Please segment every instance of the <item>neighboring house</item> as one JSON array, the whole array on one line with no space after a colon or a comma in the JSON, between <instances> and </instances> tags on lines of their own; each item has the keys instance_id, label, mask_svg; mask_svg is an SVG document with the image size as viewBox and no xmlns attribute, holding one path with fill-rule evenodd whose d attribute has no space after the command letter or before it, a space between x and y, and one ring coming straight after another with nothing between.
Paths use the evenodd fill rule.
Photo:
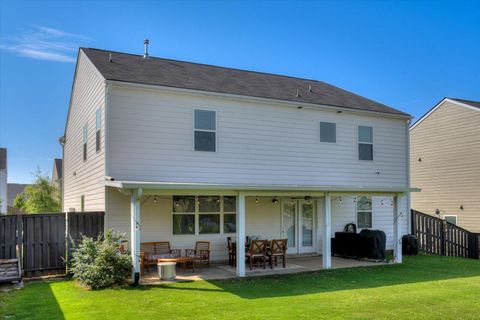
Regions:
<instances>
[{"instance_id":1,"label":"neighboring house","mask_svg":"<svg viewBox=\"0 0 480 320\"><path fill-rule=\"evenodd\" d=\"M7 149L5 148L0 148L0 214L7 214L7 203L8 199L7 192Z\"/></svg>"},{"instance_id":2,"label":"neighboring house","mask_svg":"<svg viewBox=\"0 0 480 320\"><path fill-rule=\"evenodd\" d=\"M411 174L412 184L422 189L423 192L412 194L412 208L434 216L437 208L441 217L473 232L480 232L480 102L449 98L444 98L410 128L411 150Z\"/></svg>"},{"instance_id":3,"label":"neighboring house","mask_svg":"<svg viewBox=\"0 0 480 320\"><path fill-rule=\"evenodd\" d=\"M209 240L212 246L212 260L227 260L227 235L242 239L247 235L256 235L266 239L288 237L288 254L314 253L323 254L323 267L330 268L331 237L349 223L356 223L359 228L381 229L387 233L387 249L393 249L396 260L402 262L400 236L408 232L409 208L407 198L410 191L408 168L408 131L411 117L405 113L323 82L270 74L86 48L79 50L63 144L64 174L64 210L106 210L105 227L125 232L130 242L133 255L134 270L138 273L140 242L167 240L176 248L191 248L197 240ZM245 276L243 241L238 241L237 258L239 262L238 275Z\"/></svg>"},{"instance_id":4,"label":"neighboring house","mask_svg":"<svg viewBox=\"0 0 480 320\"><path fill-rule=\"evenodd\" d=\"M52 185L56 186L60 192L62 191L63 171L63 163L62 159L55 158L54 161L51 181Z\"/></svg>"},{"instance_id":5,"label":"neighboring house","mask_svg":"<svg viewBox=\"0 0 480 320\"><path fill-rule=\"evenodd\" d=\"M17 208L14 207L14 200L18 194L21 194L29 184L24 184L8 183L7 187L8 207L8 213L11 214L17 214L23 213L25 212L21 209Z\"/></svg>"}]
</instances>

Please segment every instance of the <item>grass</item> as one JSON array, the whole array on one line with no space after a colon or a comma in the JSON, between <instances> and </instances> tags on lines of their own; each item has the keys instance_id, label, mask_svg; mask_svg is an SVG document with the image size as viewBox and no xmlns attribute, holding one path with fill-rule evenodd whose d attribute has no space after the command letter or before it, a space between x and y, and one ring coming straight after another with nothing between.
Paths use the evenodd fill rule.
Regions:
<instances>
[{"instance_id":1,"label":"grass","mask_svg":"<svg viewBox=\"0 0 480 320\"><path fill-rule=\"evenodd\" d=\"M405 264L331 270L299 274L235 280L186 282L153 286L132 287L99 291L87 291L75 282L66 280L32 282L26 284L24 289L0 293L0 319L166 319L266 319L346 319L402 319L406 318L419 319L472 319L480 317L480 261L474 260L421 255L416 257L405 257Z\"/></svg>"}]
</instances>

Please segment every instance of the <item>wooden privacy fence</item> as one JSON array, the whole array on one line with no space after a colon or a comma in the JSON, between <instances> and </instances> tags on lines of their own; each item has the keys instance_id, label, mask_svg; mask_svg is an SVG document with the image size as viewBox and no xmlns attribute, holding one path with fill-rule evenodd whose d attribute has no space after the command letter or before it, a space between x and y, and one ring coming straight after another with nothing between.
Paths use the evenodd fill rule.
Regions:
<instances>
[{"instance_id":1,"label":"wooden privacy fence","mask_svg":"<svg viewBox=\"0 0 480 320\"><path fill-rule=\"evenodd\" d=\"M480 234L471 232L448 222L442 219L413 210L411 210L412 234L416 236L418 240L420 250L429 253L446 256L480 259Z\"/></svg>"},{"instance_id":2,"label":"wooden privacy fence","mask_svg":"<svg viewBox=\"0 0 480 320\"><path fill-rule=\"evenodd\" d=\"M81 239L82 235L96 238L104 231L104 212L71 212L67 213L58 213L0 216L0 259L20 259L25 277L64 273L66 269L65 261ZM19 249L19 258L16 254L17 245Z\"/></svg>"}]
</instances>

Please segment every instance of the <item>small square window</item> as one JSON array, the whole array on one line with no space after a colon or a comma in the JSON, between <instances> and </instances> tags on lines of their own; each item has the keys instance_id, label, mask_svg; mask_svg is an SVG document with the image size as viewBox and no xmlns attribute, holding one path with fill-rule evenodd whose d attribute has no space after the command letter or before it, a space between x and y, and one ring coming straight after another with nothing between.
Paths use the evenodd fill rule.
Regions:
<instances>
[{"instance_id":1,"label":"small square window","mask_svg":"<svg viewBox=\"0 0 480 320\"><path fill-rule=\"evenodd\" d=\"M215 111L205 110L200 110L196 109L194 112L195 122L195 129L208 130L216 130L215 117Z\"/></svg>"},{"instance_id":2,"label":"small square window","mask_svg":"<svg viewBox=\"0 0 480 320\"><path fill-rule=\"evenodd\" d=\"M364 126L359 126L358 129L358 138L359 142L372 143L373 143L373 129L372 127Z\"/></svg>"},{"instance_id":3,"label":"small square window","mask_svg":"<svg viewBox=\"0 0 480 320\"><path fill-rule=\"evenodd\" d=\"M195 234L195 214L174 214L173 217L173 234L176 235L190 235Z\"/></svg>"},{"instance_id":4,"label":"small square window","mask_svg":"<svg viewBox=\"0 0 480 320\"><path fill-rule=\"evenodd\" d=\"M336 125L335 123L325 122L320 122L320 141L323 142L336 143Z\"/></svg>"},{"instance_id":5,"label":"small square window","mask_svg":"<svg viewBox=\"0 0 480 320\"><path fill-rule=\"evenodd\" d=\"M200 196L198 197L199 207L199 212L220 212L220 197L218 196Z\"/></svg>"},{"instance_id":6,"label":"small square window","mask_svg":"<svg viewBox=\"0 0 480 320\"><path fill-rule=\"evenodd\" d=\"M224 214L224 233L236 233L236 214Z\"/></svg>"},{"instance_id":7,"label":"small square window","mask_svg":"<svg viewBox=\"0 0 480 320\"><path fill-rule=\"evenodd\" d=\"M195 151L206 151L215 152L216 150L215 141L215 137L216 133L214 132L200 131L195 131Z\"/></svg>"},{"instance_id":8,"label":"small square window","mask_svg":"<svg viewBox=\"0 0 480 320\"><path fill-rule=\"evenodd\" d=\"M202 234L215 234L220 233L220 214L200 214L199 217L199 233Z\"/></svg>"}]
</instances>

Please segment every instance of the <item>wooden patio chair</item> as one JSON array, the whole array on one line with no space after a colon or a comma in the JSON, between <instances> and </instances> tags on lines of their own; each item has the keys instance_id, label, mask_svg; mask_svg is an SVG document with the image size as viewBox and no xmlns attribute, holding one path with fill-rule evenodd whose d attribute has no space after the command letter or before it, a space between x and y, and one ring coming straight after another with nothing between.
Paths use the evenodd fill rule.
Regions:
<instances>
[{"instance_id":1,"label":"wooden patio chair","mask_svg":"<svg viewBox=\"0 0 480 320\"><path fill-rule=\"evenodd\" d=\"M256 263L254 262L261 261L263 264L263 269L265 269L266 255L267 243L269 242L266 240L252 240L248 251L245 255L249 264L250 270L252 270L252 265Z\"/></svg>"},{"instance_id":2,"label":"wooden patio chair","mask_svg":"<svg viewBox=\"0 0 480 320\"><path fill-rule=\"evenodd\" d=\"M145 266L156 265L159 258L173 258L181 256L181 249L171 249L170 242L166 241L161 241L157 242L147 242L141 243L141 273L143 274Z\"/></svg>"},{"instance_id":3,"label":"wooden patio chair","mask_svg":"<svg viewBox=\"0 0 480 320\"><path fill-rule=\"evenodd\" d=\"M232 241L232 237L227 237L227 244L229 261L229 265L233 267L236 265L236 246L234 242Z\"/></svg>"},{"instance_id":4,"label":"wooden patio chair","mask_svg":"<svg viewBox=\"0 0 480 320\"><path fill-rule=\"evenodd\" d=\"M186 249L186 256L189 257L193 257L195 258L195 262L201 264L206 264L208 267L210 264L210 242L208 241L197 241L195 247L195 249Z\"/></svg>"},{"instance_id":5,"label":"wooden patio chair","mask_svg":"<svg viewBox=\"0 0 480 320\"><path fill-rule=\"evenodd\" d=\"M271 242L270 247L267 251L267 256L269 259L269 261L271 269L273 269L273 259L276 267L277 265L277 260L278 258L282 258L283 268L286 268L286 259L287 243L287 239L273 239Z\"/></svg>"}]
</instances>

